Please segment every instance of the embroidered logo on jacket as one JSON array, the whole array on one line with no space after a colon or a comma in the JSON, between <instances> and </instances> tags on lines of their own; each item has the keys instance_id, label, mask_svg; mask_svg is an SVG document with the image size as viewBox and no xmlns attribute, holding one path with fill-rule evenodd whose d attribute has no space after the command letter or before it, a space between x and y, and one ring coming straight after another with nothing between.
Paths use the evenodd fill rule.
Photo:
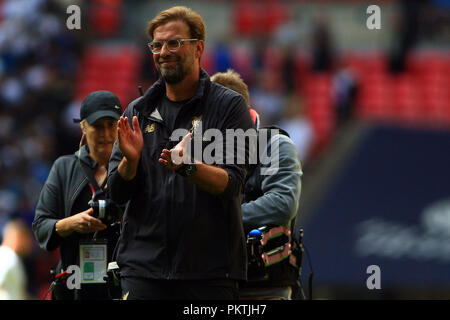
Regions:
<instances>
[{"instance_id":1,"label":"embroidered logo on jacket","mask_svg":"<svg viewBox=\"0 0 450 320\"><path fill-rule=\"evenodd\" d=\"M195 133L195 129L196 131L197 129L201 124L202 115L201 115L197 117L195 117L193 118L192 123L192 128L190 130L191 133Z\"/></svg>"},{"instance_id":2,"label":"embroidered logo on jacket","mask_svg":"<svg viewBox=\"0 0 450 320\"><path fill-rule=\"evenodd\" d=\"M151 124L146 126L144 130L144 133L150 133L155 131L155 123L153 123Z\"/></svg>"}]
</instances>

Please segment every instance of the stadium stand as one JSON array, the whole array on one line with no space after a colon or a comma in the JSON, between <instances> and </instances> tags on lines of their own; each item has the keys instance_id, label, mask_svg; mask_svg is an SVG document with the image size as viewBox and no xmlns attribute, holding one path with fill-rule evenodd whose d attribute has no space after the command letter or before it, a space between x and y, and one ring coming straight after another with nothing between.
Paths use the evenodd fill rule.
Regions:
<instances>
[{"instance_id":1,"label":"stadium stand","mask_svg":"<svg viewBox=\"0 0 450 320\"><path fill-rule=\"evenodd\" d=\"M208 33L205 53L202 58L202 67L212 74L227 66L241 73L251 90L258 88L261 78L266 77L280 87L276 89L281 107L294 94L305 112L301 114L311 125L314 131L310 155L305 163L306 173L334 143L340 129L336 108L335 77L341 69L352 71L357 88L351 119L358 122L377 124L388 124L394 128L406 126L448 131L450 127L450 56L437 29L433 29L436 45L430 45L423 37L418 46L406 54L404 71L392 73L389 67L389 51L383 36L391 33L395 42L398 37L386 18L378 41L361 25L363 18L355 18L355 11L365 9L360 0L312 1L300 0L289 2L267 0L255 1L195 0L188 5L208 17L214 17L210 10L213 3L224 10L222 21L207 21ZM124 108L138 95L137 86L142 84L145 91L153 82L154 69L149 77L143 78L143 70L153 63L146 44L134 35L144 33L147 20L168 5L166 1L135 0L131 1L110 0L74 1L83 8L83 29L69 32L65 27L66 5L65 1L35 0L0 1L0 171L0 227L12 216L22 216L31 224L38 195L53 162L60 155L75 152L80 137L79 128L70 122L78 115L80 101L91 91L105 89L118 94ZM328 71L314 72L313 48L308 37L312 32L312 15L321 10L328 13L335 38L342 46L334 52L332 66ZM58 253L48 254L35 248L33 256L26 264L30 279L29 294L37 300L49 286L49 269L58 259ZM294 35L291 51L294 61L290 76L294 81L294 92L288 94L283 87L287 55L283 47L274 40L276 33L291 18L295 18ZM395 12L395 0L376 1ZM343 212L345 206L339 201ZM364 38L371 38L362 44Z\"/></svg>"}]
</instances>

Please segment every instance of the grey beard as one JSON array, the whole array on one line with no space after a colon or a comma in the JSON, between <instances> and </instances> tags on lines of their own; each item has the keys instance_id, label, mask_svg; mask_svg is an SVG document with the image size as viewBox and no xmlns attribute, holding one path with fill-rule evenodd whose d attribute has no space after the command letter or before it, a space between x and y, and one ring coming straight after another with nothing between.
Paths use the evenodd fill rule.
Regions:
<instances>
[{"instance_id":1,"label":"grey beard","mask_svg":"<svg viewBox=\"0 0 450 320\"><path fill-rule=\"evenodd\" d=\"M185 78L185 74L182 69L181 65L177 64L174 69L167 69L157 68L159 72L162 76L165 81L166 82L170 84L176 84L180 82Z\"/></svg>"}]
</instances>

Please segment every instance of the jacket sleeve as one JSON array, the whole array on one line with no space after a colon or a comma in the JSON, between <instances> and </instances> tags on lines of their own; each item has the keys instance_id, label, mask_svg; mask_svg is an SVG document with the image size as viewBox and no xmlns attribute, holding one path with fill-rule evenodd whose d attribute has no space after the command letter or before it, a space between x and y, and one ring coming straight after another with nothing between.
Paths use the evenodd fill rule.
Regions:
<instances>
[{"instance_id":1,"label":"jacket sleeve","mask_svg":"<svg viewBox=\"0 0 450 320\"><path fill-rule=\"evenodd\" d=\"M289 138L283 135L277 135L271 138L271 145L273 150L274 139L278 139L279 145L279 150L278 154L279 160L277 166L277 161L272 161L279 170L267 171L265 175L260 175L261 180L256 182L261 184L262 196L255 200L242 205L242 210L244 227L248 230L270 224L281 225L288 225L289 221L295 217L298 209L301 190L301 178L302 174L301 163L295 146ZM261 170L262 166L258 166L255 170ZM272 152L271 157L278 156ZM271 165L267 163L266 168Z\"/></svg>"},{"instance_id":2,"label":"jacket sleeve","mask_svg":"<svg viewBox=\"0 0 450 320\"><path fill-rule=\"evenodd\" d=\"M123 158L123 156L118 146L118 141L116 141L113 148L109 162L108 167L108 181L107 183L111 198L118 204L121 205L125 204L131 197L134 192L136 184L136 176L132 181L127 181L122 178L118 172L118 167ZM133 113L132 111L134 103L132 102L125 111L123 116L128 118L131 124Z\"/></svg>"},{"instance_id":3,"label":"jacket sleeve","mask_svg":"<svg viewBox=\"0 0 450 320\"><path fill-rule=\"evenodd\" d=\"M64 207L63 203L64 199L63 194L61 177L59 173L63 166L63 160L59 157L55 162L51 169L48 177L41 191L35 211L35 217L32 226L33 232L41 248L48 251L55 250L60 244L62 239L55 230L55 225L57 221L65 217Z\"/></svg>"},{"instance_id":4,"label":"jacket sleeve","mask_svg":"<svg viewBox=\"0 0 450 320\"><path fill-rule=\"evenodd\" d=\"M227 111L221 131L225 139L223 146L224 154L224 164L218 165L227 172L229 179L227 186L222 196L229 198L241 195L248 168L249 160L249 143L242 144L236 143L231 144L230 136L227 132L228 129L235 134L240 131L244 134L250 129L256 129L250 115L248 108L243 97L239 95L232 98L230 105L225 107Z\"/></svg>"}]
</instances>

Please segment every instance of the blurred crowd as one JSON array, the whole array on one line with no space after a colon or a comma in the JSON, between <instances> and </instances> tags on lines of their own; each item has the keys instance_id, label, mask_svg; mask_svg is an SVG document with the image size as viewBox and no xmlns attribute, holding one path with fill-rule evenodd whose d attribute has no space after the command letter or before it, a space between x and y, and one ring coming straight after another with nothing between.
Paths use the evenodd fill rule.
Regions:
<instances>
[{"instance_id":1,"label":"blurred crowd","mask_svg":"<svg viewBox=\"0 0 450 320\"><path fill-rule=\"evenodd\" d=\"M77 68L81 47L77 39L67 31L60 8L51 2L39 0L2 1L0 13L0 185L0 229L12 218L22 218L30 227L34 217L34 208L42 186L46 179L52 164L56 156L74 151L74 138L66 134L66 129L61 118L62 107L68 104L72 99L72 85ZM34 250L30 250L30 255L25 259L30 281L30 291L35 290L40 275L35 274L40 269L36 266L39 252L31 241ZM46 279L48 274L48 268L45 272Z\"/></svg>"},{"instance_id":2,"label":"blurred crowd","mask_svg":"<svg viewBox=\"0 0 450 320\"><path fill-rule=\"evenodd\" d=\"M34 217L34 209L42 186L54 161L58 156L75 152L81 135L71 123L72 118L77 116L79 105L75 98L75 89L79 67L87 41L83 38L88 30L70 33L65 24L67 1L33 0L0 0L0 219L0 240L2 227L12 218L22 218L29 227ZM266 1L271 9L244 11L246 5L251 10L253 1L235 2L242 14L235 17L235 34L233 40L224 40L207 49L202 61L203 67L211 74L232 68L240 73L250 88L250 103L261 114L262 124L276 124L288 131L297 147L305 168L315 158L314 147L317 131L307 112L304 91L298 88L305 88L305 75L327 73L331 78L331 91L335 112L331 128L337 128L353 116L354 107L358 86L358 78L352 70L336 61L336 54L326 15L318 15L311 35L312 45L309 64L304 70L297 65L298 28L292 22L295 18L287 7L275 1ZM57 260L56 256L44 253L31 242L32 249L23 257L27 271L29 298L39 299L49 284L49 270ZM412 49L417 37L411 34L416 29L400 28L399 35L405 38L400 49L393 54L393 68L397 71L403 67L398 59L403 59L406 51ZM150 54L146 51L142 66L141 83L150 85L157 77L151 62ZM417 18L417 7L413 10L405 5L405 17L402 23L408 25ZM122 1L94 1L103 4L116 6ZM446 1L434 1L444 6ZM124 107L130 101L122 101Z\"/></svg>"},{"instance_id":3,"label":"blurred crowd","mask_svg":"<svg viewBox=\"0 0 450 320\"><path fill-rule=\"evenodd\" d=\"M0 113L1 132L0 165L2 173L0 177L0 211L1 215L16 214L31 222L33 217L33 207L39 193L41 185L46 179L49 169L49 165L56 155L67 151L64 131L60 119L61 106L68 104L72 98L71 82L76 74L78 57L80 49L75 38L67 32L63 23L44 1L32 0L30 1L7 1L3 3L0 31Z\"/></svg>"}]
</instances>

